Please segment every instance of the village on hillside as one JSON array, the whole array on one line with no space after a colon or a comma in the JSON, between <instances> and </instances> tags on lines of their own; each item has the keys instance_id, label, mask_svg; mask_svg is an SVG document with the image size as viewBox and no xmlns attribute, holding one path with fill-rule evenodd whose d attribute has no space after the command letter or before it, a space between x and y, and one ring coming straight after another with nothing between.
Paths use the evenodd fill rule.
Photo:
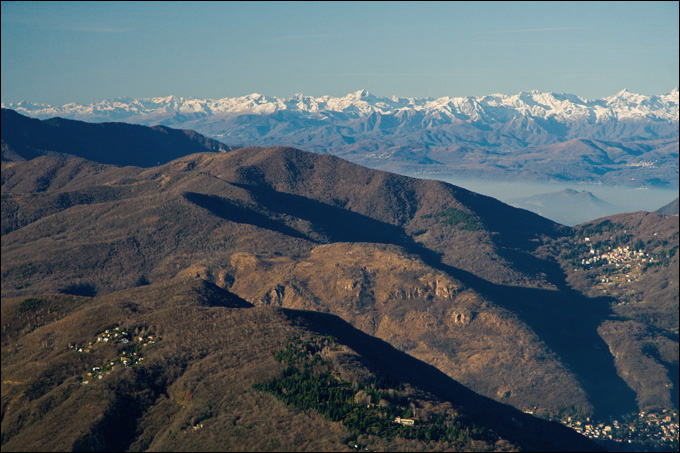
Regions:
<instances>
[{"instance_id":1,"label":"village on hillside","mask_svg":"<svg viewBox=\"0 0 680 453\"><path fill-rule=\"evenodd\" d=\"M655 233L646 240L636 236L623 225L607 219L597 224L588 226L577 232L575 237L569 241L561 255L565 266L575 273L585 272L584 277L591 282L593 288L605 295L616 295L622 289L631 289L631 285L652 269L667 267L678 250L677 241L678 232L669 235ZM630 301L618 300L617 305L627 305Z\"/></svg>"},{"instance_id":2,"label":"village on hillside","mask_svg":"<svg viewBox=\"0 0 680 453\"><path fill-rule=\"evenodd\" d=\"M571 417L561 420L556 420L583 435L600 443L608 445L612 443L621 444L616 450L625 451L653 450L666 451L678 451L679 443L679 435L678 412L665 409L659 412L642 412L629 414L620 420L614 419L604 422L595 421L588 418L581 420Z\"/></svg>"},{"instance_id":3,"label":"village on hillside","mask_svg":"<svg viewBox=\"0 0 680 453\"><path fill-rule=\"evenodd\" d=\"M98 345L119 343L121 347L117 357L104 361L102 364L94 365L81 382L84 385L89 384L91 380L100 380L114 370L117 365L121 365L124 367L134 366L145 360L142 356L142 349L148 345L156 343L160 338L141 329L143 333L139 333L140 328L132 329L121 329L119 326L114 328L107 329L97 334L95 339L91 341L85 346L80 346L76 344L69 345L69 348L79 353L91 353L96 350Z\"/></svg>"}]
</instances>

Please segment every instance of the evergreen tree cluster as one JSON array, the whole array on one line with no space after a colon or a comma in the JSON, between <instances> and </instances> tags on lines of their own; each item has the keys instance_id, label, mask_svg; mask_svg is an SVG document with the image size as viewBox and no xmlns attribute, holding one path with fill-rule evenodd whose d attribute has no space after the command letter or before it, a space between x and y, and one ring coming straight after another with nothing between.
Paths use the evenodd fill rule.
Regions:
<instances>
[{"instance_id":1,"label":"evergreen tree cluster","mask_svg":"<svg viewBox=\"0 0 680 453\"><path fill-rule=\"evenodd\" d=\"M435 214L434 216L440 218L441 223L446 225L453 226L461 230L478 231L482 229L482 226L478 220L471 214L455 208L449 207ZM430 218L434 215L427 214L422 217L425 218Z\"/></svg>"},{"instance_id":2,"label":"evergreen tree cluster","mask_svg":"<svg viewBox=\"0 0 680 453\"><path fill-rule=\"evenodd\" d=\"M473 438L481 439L489 436L487 430L442 414L429 414L426 419L415 420L413 425L404 425L396 422L395 417L408 418L412 416L411 407L398 404L390 404L358 403L356 396L360 391L369 396L371 401L385 402L388 397L388 391L400 389L402 385L384 380L375 380L366 384L350 383L341 379L328 368L318 352L324 345L335 344L334 339L326 337L305 342L300 340L287 344L284 349L275 353L276 360L289 364L284 370L281 376L264 383L256 383L254 389L271 393L284 402L303 411L314 410L328 420L342 422L353 434L354 439L364 434L390 439L396 437L426 441L468 442Z\"/></svg>"}]
</instances>

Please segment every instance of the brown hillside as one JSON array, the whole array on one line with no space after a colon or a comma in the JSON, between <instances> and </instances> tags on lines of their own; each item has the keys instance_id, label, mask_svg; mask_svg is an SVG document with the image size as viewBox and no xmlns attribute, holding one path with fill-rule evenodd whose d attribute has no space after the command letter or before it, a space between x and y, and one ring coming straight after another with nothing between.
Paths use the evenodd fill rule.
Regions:
<instances>
[{"instance_id":1,"label":"brown hillside","mask_svg":"<svg viewBox=\"0 0 680 453\"><path fill-rule=\"evenodd\" d=\"M567 428L529 416L469 391L434 368L412 358L329 315L269 307L254 307L232 294L200 279L180 279L92 298L69 296L5 299L2 306L2 451L90 450L103 451L131 450L350 451L357 443L366 448L395 451L488 450L522 449L531 451L594 450L596 446ZM253 386L278 377L286 367L275 356L292 344L322 345L316 367L329 370L359 398L369 398L363 387L379 389L386 377L392 383L379 407L406 408L416 421L414 428L404 427L402 433L419 432L439 420L449 420L458 432L471 432L454 440L421 440L361 433L338 421L331 421L313 409L300 410ZM357 410L365 404L352 403Z\"/></svg>"},{"instance_id":2,"label":"brown hillside","mask_svg":"<svg viewBox=\"0 0 680 453\"><path fill-rule=\"evenodd\" d=\"M59 291L79 295L106 294L145 283L163 281L178 275L199 275L253 303L310 309L335 314L368 334L375 335L434 366L481 394L542 415L572 414L620 414L651 406L650 398L641 396L642 388L622 378L634 357L615 360L608 346L612 344L607 322L619 320L613 297L578 287L558 261L563 251L573 248L572 231L533 214L444 183L414 179L360 167L327 155L316 155L288 148L250 149L221 154L194 154L155 168L119 168L50 159L3 165L2 297ZM652 401L655 406L673 408L676 389L672 376L678 361L663 353L637 365L643 378L664 371L670 378L646 379L660 397ZM677 306L677 299L651 304ZM38 179L46 190L35 192ZM677 260L663 267L672 269Z\"/></svg>"}]
</instances>

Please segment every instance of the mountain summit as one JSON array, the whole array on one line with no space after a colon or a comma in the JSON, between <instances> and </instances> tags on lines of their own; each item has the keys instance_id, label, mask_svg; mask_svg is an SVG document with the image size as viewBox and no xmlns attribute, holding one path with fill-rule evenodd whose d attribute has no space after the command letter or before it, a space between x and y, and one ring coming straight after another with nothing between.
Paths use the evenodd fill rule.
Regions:
<instances>
[{"instance_id":1,"label":"mountain summit","mask_svg":"<svg viewBox=\"0 0 680 453\"><path fill-rule=\"evenodd\" d=\"M578 191L569 188L558 192L539 194L527 197L511 199L509 203L513 206L529 210L547 218L566 225L574 226L589 220L608 216L613 214L617 211L616 207L602 200L586 190Z\"/></svg>"}]
</instances>

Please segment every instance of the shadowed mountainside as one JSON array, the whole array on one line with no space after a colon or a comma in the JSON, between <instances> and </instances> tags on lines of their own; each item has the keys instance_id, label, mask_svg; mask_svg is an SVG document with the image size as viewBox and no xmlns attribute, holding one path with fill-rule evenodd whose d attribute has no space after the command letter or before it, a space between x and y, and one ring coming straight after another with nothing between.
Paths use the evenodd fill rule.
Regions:
<instances>
[{"instance_id":1,"label":"shadowed mountainside","mask_svg":"<svg viewBox=\"0 0 680 453\"><path fill-rule=\"evenodd\" d=\"M147 167L165 163L182 156L193 153L210 151L215 152L225 152L232 149L221 143L190 130L182 130L159 126L150 127L121 123L105 123L95 124L59 118L54 118L42 121L26 117L8 109L2 108L2 161L17 161L28 160L44 155L79 157L102 163L125 166L130 165Z\"/></svg>"}]
</instances>

